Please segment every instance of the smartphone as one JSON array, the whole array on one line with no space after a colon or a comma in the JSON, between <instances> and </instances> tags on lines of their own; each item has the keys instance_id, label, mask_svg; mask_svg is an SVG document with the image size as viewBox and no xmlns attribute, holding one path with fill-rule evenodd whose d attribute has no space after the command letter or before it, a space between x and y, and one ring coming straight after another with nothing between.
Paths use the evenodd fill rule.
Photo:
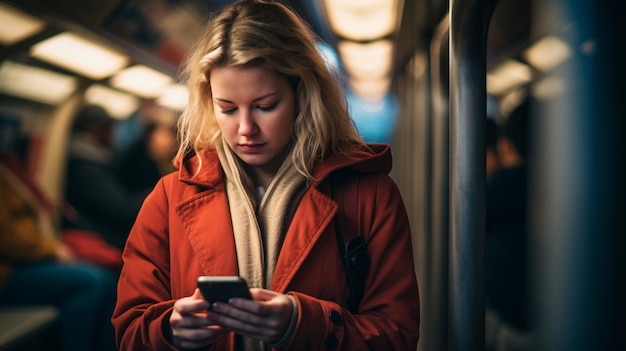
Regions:
<instances>
[{"instance_id":1,"label":"smartphone","mask_svg":"<svg viewBox=\"0 0 626 351\"><path fill-rule=\"evenodd\" d=\"M237 297L242 298L252 299L246 281L242 278L238 276L200 276L197 280L198 287L200 290L204 299L212 303L215 302L227 302L231 298Z\"/></svg>"}]
</instances>

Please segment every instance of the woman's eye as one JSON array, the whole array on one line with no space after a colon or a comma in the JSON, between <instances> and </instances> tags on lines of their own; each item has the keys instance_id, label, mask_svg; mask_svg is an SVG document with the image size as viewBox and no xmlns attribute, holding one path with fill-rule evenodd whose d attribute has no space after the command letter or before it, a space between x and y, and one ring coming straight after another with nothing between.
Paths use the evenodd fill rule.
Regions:
<instances>
[{"instance_id":1,"label":"woman's eye","mask_svg":"<svg viewBox=\"0 0 626 351\"><path fill-rule=\"evenodd\" d=\"M232 108L233 109L222 109L221 113L226 115L234 113L236 109Z\"/></svg>"},{"instance_id":2,"label":"woman's eye","mask_svg":"<svg viewBox=\"0 0 626 351\"><path fill-rule=\"evenodd\" d=\"M273 110L278 104L279 103L275 103L267 106L258 106L257 108L262 111L264 112L268 112Z\"/></svg>"}]
</instances>

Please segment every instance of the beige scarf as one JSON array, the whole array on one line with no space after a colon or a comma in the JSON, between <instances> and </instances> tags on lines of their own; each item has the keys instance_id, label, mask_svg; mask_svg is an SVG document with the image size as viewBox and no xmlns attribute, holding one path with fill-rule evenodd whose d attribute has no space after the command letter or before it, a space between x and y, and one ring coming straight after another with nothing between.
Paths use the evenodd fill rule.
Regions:
<instances>
[{"instance_id":1,"label":"beige scarf","mask_svg":"<svg viewBox=\"0 0 626 351\"><path fill-rule=\"evenodd\" d=\"M243 168L242 161L237 157L224 140L216 146L219 159L225 174L224 180L230 209L238 261L239 273L248 283L250 287L256 287L269 288L285 235L297 206L306 190L307 184L306 178L296 171L288 155L269 185L265 192L256 190L252 181ZM251 340L244 340L246 350L262 350L264 346Z\"/></svg>"}]
</instances>

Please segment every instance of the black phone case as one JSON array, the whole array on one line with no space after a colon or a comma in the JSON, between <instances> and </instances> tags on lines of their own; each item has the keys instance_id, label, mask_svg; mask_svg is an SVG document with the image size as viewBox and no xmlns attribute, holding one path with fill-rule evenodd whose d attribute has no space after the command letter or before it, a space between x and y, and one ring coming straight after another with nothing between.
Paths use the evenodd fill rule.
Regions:
<instances>
[{"instance_id":1,"label":"black phone case","mask_svg":"<svg viewBox=\"0 0 626 351\"><path fill-rule=\"evenodd\" d=\"M237 276L200 276L198 279L198 287L202 294L204 299L210 302L228 302L228 300L235 297L252 299L251 295L250 295L246 281L242 278Z\"/></svg>"}]
</instances>

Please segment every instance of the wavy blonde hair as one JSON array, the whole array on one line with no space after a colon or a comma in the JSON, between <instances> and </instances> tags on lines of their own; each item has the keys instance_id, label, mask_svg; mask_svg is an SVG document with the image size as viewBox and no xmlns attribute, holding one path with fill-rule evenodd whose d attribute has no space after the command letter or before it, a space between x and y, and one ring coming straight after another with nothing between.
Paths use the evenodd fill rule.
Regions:
<instances>
[{"instance_id":1,"label":"wavy blonde hair","mask_svg":"<svg viewBox=\"0 0 626 351\"><path fill-rule=\"evenodd\" d=\"M237 66L256 66L269 69L287 77L294 87L297 113L294 125L291 157L297 170L307 178L312 179L312 171L316 162L331 154L342 154L349 155L356 150L365 150L366 146L354 127L347 111L345 98L335 75L328 68L316 46L317 37L305 22L291 9L282 3L254 0L243 0L227 6L210 20L206 29L184 66L183 77L189 88L188 105L181 115L178 126L180 142L177 159L181 160L185 155L212 148L222 136L214 114L210 81L210 72L214 67Z\"/></svg>"}]
</instances>

